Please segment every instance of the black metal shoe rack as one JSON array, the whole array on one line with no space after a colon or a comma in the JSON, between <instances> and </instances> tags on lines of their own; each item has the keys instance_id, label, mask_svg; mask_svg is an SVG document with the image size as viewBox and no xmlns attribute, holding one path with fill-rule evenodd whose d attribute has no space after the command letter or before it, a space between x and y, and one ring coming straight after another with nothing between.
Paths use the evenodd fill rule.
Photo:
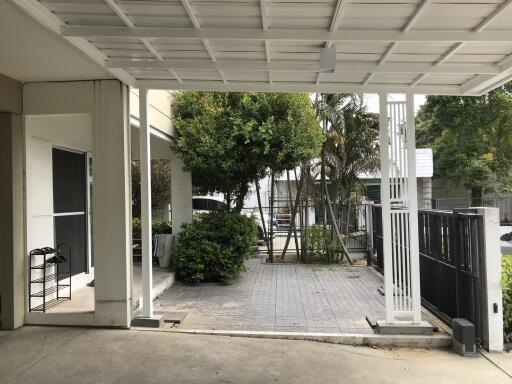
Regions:
<instances>
[{"instance_id":1,"label":"black metal shoe rack","mask_svg":"<svg viewBox=\"0 0 512 384\"><path fill-rule=\"evenodd\" d=\"M29 312L46 312L46 310L57 305L62 302L71 299L71 246L66 243L61 243L56 248L46 247L32 250L29 255L29 275L30 279L29 288ZM32 307L32 298L38 298L42 299L42 303ZM61 296L60 291L67 288L69 291L69 296ZM39 275L34 277L35 271L40 271ZM56 296L48 301L47 296ZM49 270L50 267L54 267L53 271Z\"/></svg>"}]
</instances>

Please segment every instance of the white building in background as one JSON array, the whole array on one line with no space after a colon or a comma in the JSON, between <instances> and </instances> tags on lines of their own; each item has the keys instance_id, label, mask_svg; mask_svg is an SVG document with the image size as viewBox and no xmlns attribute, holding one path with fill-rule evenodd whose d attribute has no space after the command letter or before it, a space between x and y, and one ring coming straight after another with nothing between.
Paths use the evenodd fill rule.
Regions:
<instances>
[{"instance_id":1,"label":"white building in background","mask_svg":"<svg viewBox=\"0 0 512 384\"><path fill-rule=\"evenodd\" d=\"M433 167L433 158L432 149L428 148L424 149L416 149L416 168L418 195L418 208L431 208ZM279 210L289 206L288 199L289 201L287 175L284 173L275 177L275 212L279 214ZM380 172L376 172L371 174L361 174L359 177L366 186L366 195L368 200L380 202ZM260 181L260 193L263 207L268 210L270 199L271 186L270 177L267 176ZM244 205L245 209L250 210L255 210L258 206L255 184L252 184ZM294 198L296 190L296 172L289 172L292 195ZM314 208L310 208L310 224L315 224L315 212ZM297 169L297 176L300 176Z\"/></svg>"}]
</instances>

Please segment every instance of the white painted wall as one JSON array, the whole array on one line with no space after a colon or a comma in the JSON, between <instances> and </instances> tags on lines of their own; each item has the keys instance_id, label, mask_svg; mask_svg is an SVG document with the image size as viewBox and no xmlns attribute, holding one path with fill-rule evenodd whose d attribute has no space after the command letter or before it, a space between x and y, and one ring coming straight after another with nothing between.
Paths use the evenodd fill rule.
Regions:
<instances>
[{"instance_id":1,"label":"white painted wall","mask_svg":"<svg viewBox=\"0 0 512 384\"><path fill-rule=\"evenodd\" d=\"M52 157L52 149L56 147L84 152L92 152L92 121L90 113L31 115L25 116L26 182L27 251L47 246L54 247L54 223ZM92 277L88 278L77 275L73 277L72 286L76 289L90 281ZM33 256L33 264L40 264L42 256ZM33 298L32 306L39 305L43 299ZM37 277L37 271L33 271L32 278ZM40 289L40 285L34 288Z\"/></svg>"},{"instance_id":2,"label":"white painted wall","mask_svg":"<svg viewBox=\"0 0 512 384\"><path fill-rule=\"evenodd\" d=\"M94 234L93 243L95 258L95 312L89 314L77 313L73 314L29 313L25 314L25 322L31 324L96 325L126 327L130 326L132 305L131 288L131 184L130 171L131 151L127 87L115 80L25 84L23 98L25 115L39 115L37 119L40 128L46 125L47 142L32 131L29 116L27 120L31 139L27 143L27 158L40 159L43 164L51 162L46 153L52 140L67 140L68 148L92 150L94 165L93 169L94 191L92 204L94 213L92 226ZM48 185L35 175L37 165L30 161L27 167L27 188L33 189L38 182L48 195ZM47 202L38 208L29 192L27 196L27 217L33 217L36 211L44 214L50 210L48 196L42 198ZM89 118L90 136L69 126L85 126ZM27 236L27 248L37 240L36 234ZM40 226L52 228L53 224ZM75 119L71 125L70 119ZM51 234L45 233L46 238Z\"/></svg>"},{"instance_id":3,"label":"white painted wall","mask_svg":"<svg viewBox=\"0 0 512 384\"><path fill-rule=\"evenodd\" d=\"M171 136L175 136L175 133L173 129L171 118L171 105L172 95L170 91L164 90L148 90L148 116L150 127L155 128L167 135ZM131 124L138 127L139 115L139 102L138 89L130 88L130 116Z\"/></svg>"}]
</instances>

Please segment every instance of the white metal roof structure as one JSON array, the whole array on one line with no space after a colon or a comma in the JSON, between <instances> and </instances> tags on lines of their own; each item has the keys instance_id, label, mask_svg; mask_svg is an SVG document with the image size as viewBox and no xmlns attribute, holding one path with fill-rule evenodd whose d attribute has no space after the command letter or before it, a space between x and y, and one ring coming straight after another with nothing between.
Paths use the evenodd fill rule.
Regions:
<instances>
[{"instance_id":1,"label":"white metal roof structure","mask_svg":"<svg viewBox=\"0 0 512 384\"><path fill-rule=\"evenodd\" d=\"M11 0L42 24L64 37L106 68L117 78L134 87L151 88L244 91L406 92L432 94L478 95L512 79L512 0L220 0ZM336 47L337 64L335 73L320 73L320 52L322 47Z\"/></svg>"}]
</instances>

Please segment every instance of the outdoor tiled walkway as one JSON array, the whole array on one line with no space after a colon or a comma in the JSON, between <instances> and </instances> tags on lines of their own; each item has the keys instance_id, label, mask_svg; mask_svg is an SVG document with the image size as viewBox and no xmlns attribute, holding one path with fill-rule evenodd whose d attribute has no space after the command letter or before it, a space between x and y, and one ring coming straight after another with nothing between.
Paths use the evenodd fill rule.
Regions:
<instances>
[{"instance_id":1,"label":"outdoor tiled walkway","mask_svg":"<svg viewBox=\"0 0 512 384\"><path fill-rule=\"evenodd\" d=\"M188 314L180 328L199 329L304 332L373 333L364 317L369 316L374 319L384 318L384 298L376 289L382 285L382 279L373 271L366 267L344 267L337 265L267 264L262 258L252 258L247 263L247 271L239 281L232 285L204 284L193 286L177 283L163 294L155 303L155 310L160 311L185 312Z\"/></svg>"}]
</instances>

